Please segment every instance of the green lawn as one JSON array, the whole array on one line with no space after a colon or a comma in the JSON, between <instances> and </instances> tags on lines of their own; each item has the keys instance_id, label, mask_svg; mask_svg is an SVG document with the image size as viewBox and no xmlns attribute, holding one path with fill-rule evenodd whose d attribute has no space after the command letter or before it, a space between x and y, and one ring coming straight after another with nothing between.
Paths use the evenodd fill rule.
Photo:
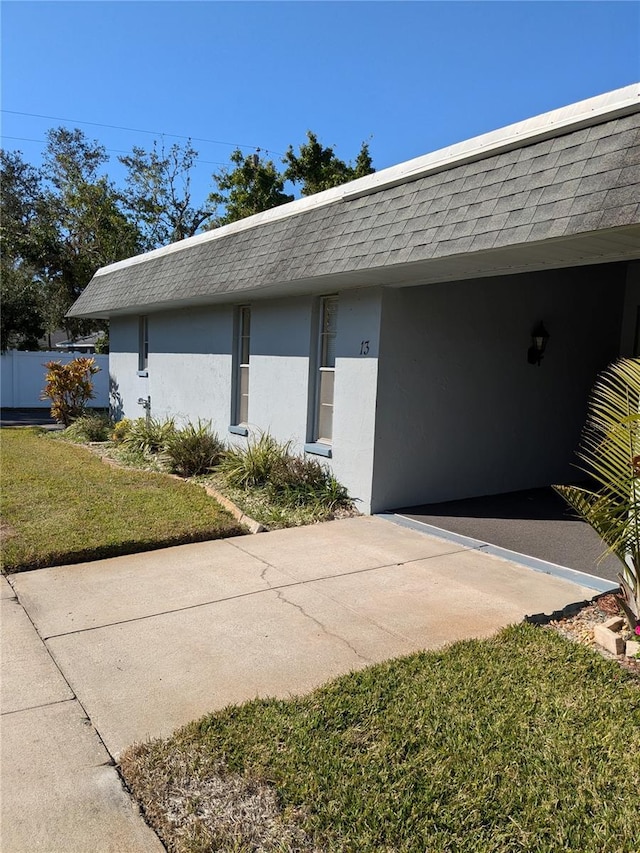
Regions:
<instances>
[{"instance_id":1,"label":"green lawn","mask_svg":"<svg viewBox=\"0 0 640 853\"><path fill-rule=\"evenodd\" d=\"M3 533L3 571L12 572L129 553L175 544L232 536L243 532L236 521L200 488L163 475L114 468L105 464L84 449L56 439L38 429L3 429L0 436L2 468L2 492L0 503Z\"/></svg>"},{"instance_id":2,"label":"green lawn","mask_svg":"<svg viewBox=\"0 0 640 853\"><path fill-rule=\"evenodd\" d=\"M514 850L529 853L636 853L640 847L640 682L616 664L550 630L523 624L505 630L492 640L461 642L441 651L422 653L377 665L334 681L306 697L287 701L256 701L209 716L182 729L170 739L133 747L121 759L124 777L170 851L342 851L352 853L506 853Z\"/></svg>"}]
</instances>

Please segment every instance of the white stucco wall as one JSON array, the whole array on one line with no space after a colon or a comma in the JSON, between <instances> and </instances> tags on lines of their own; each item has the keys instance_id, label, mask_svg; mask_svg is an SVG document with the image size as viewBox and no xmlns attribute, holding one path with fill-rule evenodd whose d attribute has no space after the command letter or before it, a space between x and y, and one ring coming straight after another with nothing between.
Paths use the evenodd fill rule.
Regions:
<instances>
[{"instance_id":1,"label":"white stucco wall","mask_svg":"<svg viewBox=\"0 0 640 853\"><path fill-rule=\"evenodd\" d=\"M332 467L337 479L347 487L351 496L358 500L357 507L361 512L370 513L376 414L376 398L378 378L378 363L382 291L378 288L340 293L336 347L336 371L335 375Z\"/></svg>"},{"instance_id":2,"label":"white stucco wall","mask_svg":"<svg viewBox=\"0 0 640 853\"><path fill-rule=\"evenodd\" d=\"M618 356L626 270L624 264L579 268L385 291L383 307L377 410L373 510L544 486L579 476L574 452L584 423L588 393L599 370ZM530 331L542 319L551 336L541 367L527 364Z\"/></svg>"},{"instance_id":3,"label":"white stucco wall","mask_svg":"<svg viewBox=\"0 0 640 853\"><path fill-rule=\"evenodd\" d=\"M151 416L160 419L174 417L178 422L209 420L217 433L231 443L242 444L246 439L228 433L232 410L234 331L234 306L221 306L206 308L149 314L149 342L148 377L138 376L138 317L113 318L111 322L111 356L112 404L119 415L135 418L145 414L137 399L151 397ZM312 439L319 312L319 299L310 297L257 301L251 304L251 329L248 418L249 433L268 432L279 441L290 442L297 453ZM340 294L336 343L333 458L319 457L358 500L358 508L368 513L371 495L381 291L374 288Z\"/></svg>"},{"instance_id":4,"label":"white stucco wall","mask_svg":"<svg viewBox=\"0 0 640 853\"><path fill-rule=\"evenodd\" d=\"M294 449L300 453L306 440L309 390L309 358L313 332L314 300L310 297L259 302L251 304L251 325L248 414L249 424L253 430L268 432L282 442L291 441Z\"/></svg>"},{"instance_id":5,"label":"white stucco wall","mask_svg":"<svg viewBox=\"0 0 640 853\"><path fill-rule=\"evenodd\" d=\"M138 317L115 317L110 320L109 336L110 340L109 369L110 379L110 406L114 417L118 419L125 417L133 419L144 415L144 410L137 403L137 398L148 396L148 379L137 377L138 361Z\"/></svg>"},{"instance_id":6,"label":"white stucco wall","mask_svg":"<svg viewBox=\"0 0 640 853\"><path fill-rule=\"evenodd\" d=\"M293 449L298 452L312 439L315 391L317 341L319 318L319 300L308 297L253 303L251 307L251 348L249 390L249 424L252 431L266 430L279 441L291 441ZM339 294L336 348L332 458L318 457L319 461L330 466L338 480L346 486L361 511L368 512L370 507L374 442L378 344L380 323L381 291L377 287Z\"/></svg>"},{"instance_id":7,"label":"white stucco wall","mask_svg":"<svg viewBox=\"0 0 640 853\"><path fill-rule=\"evenodd\" d=\"M200 419L211 422L213 429L222 435L226 434L230 416L231 361L233 324L231 306L149 314L149 352L147 377L138 376L138 317L113 318L110 325L111 352L112 404L117 403L116 394L122 398L122 415L132 418L143 416L145 410L137 402L139 398L151 397L151 415L159 419L175 418L179 424Z\"/></svg>"}]
</instances>

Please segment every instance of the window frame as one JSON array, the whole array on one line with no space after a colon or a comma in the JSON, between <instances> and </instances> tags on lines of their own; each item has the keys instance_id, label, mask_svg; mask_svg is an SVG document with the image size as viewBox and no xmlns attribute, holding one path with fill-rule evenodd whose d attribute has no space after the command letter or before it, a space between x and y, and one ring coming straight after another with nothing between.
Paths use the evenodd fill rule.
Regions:
<instances>
[{"instance_id":1,"label":"window frame","mask_svg":"<svg viewBox=\"0 0 640 853\"><path fill-rule=\"evenodd\" d=\"M148 376L149 347L149 315L138 315L138 370L137 372L139 376Z\"/></svg>"},{"instance_id":2,"label":"window frame","mask_svg":"<svg viewBox=\"0 0 640 853\"><path fill-rule=\"evenodd\" d=\"M314 394L315 399L313 423L312 444L316 446L309 452L318 452L322 455L327 455L323 449L330 449L333 445L333 425L335 390L335 342L337 334L339 294L331 294L320 298L319 314L317 330L317 347ZM323 407L331 408L330 419L331 427L329 436L320 434L324 431L323 424ZM324 378L329 373L332 378L330 394L331 402L327 403L322 401L323 385L327 382ZM331 306L335 306L334 311L333 328L328 324L328 311ZM333 338L333 347L329 341ZM330 355L333 348L333 357Z\"/></svg>"},{"instance_id":3,"label":"window frame","mask_svg":"<svg viewBox=\"0 0 640 853\"><path fill-rule=\"evenodd\" d=\"M247 304L237 305L235 311L235 335L233 381L233 392L232 423L229 428L230 432L245 436L249 434L246 426L248 422L251 332L251 306ZM247 390L243 394L243 386Z\"/></svg>"}]
</instances>

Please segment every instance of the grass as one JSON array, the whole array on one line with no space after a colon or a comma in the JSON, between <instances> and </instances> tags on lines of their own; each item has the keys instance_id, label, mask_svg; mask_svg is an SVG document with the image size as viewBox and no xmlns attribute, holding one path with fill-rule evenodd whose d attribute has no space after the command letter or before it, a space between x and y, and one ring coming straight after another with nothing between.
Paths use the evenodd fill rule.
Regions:
<instances>
[{"instance_id":1,"label":"grass","mask_svg":"<svg viewBox=\"0 0 640 853\"><path fill-rule=\"evenodd\" d=\"M0 508L3 525L3 571L7 573L141 551L188 542L227 537L244 532L237 522L198 486L153 473L116 469L101 462L84 449L56 439L36 429L3 429L1 442L3 487Z\"/></svg>"},{"instance_id":2,"label":"grass","mask_svg":"<svg viewBox=\"0 0 640 853\"><path fill-rule=\"evenodd\" d=\"M357 851L361 853L500 853L523 852L637 853L639 836L640 756L640 683L615 663L546 629L523 625L508 628L491 640L461 642L441 651L416 654L349 674L300 699L258 700L214 714L179 730L172 738L132 747L121 759L124 777L170 852L193 853L222 849L232 851Z\"/></svg>"}]
</instances>

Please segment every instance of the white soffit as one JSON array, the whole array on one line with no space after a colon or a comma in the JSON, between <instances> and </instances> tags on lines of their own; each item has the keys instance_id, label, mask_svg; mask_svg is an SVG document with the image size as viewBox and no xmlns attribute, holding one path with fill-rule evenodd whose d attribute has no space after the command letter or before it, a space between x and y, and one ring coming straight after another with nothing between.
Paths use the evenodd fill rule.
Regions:
<instances>
[{"instance_id":1,"label":"white soffit","mask_svg":"<svg viewBox=\"0 0 640 853\"><path fill-rule=\"evenodd\" d=\"M158 258L259 226L264 223L277 221L337 202L353 200L421 177L565 133L633 113L640 108L640 82L635 84L566 106L444 148L322 192L286 204L146 253L101 268L95 273L95 277Z\"/></svg>"}]
</instances>

